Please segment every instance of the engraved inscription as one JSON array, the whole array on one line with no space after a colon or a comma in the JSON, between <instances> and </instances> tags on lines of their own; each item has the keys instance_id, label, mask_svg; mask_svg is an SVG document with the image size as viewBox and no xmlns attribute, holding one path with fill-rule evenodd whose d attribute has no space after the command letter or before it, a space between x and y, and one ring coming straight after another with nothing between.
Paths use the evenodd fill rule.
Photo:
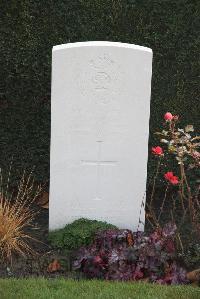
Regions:
<instances>
[{"instance_id":1,"label":"engraved inscription","mask_svg":"<svg viewBox=\"0 0 200 299\"><path fill-rule=\"evenodd\" d=\"M105 54L102 54L98 56L94 59L91 59L90 62L89 62L92 67L98 70L99 69L103 69L109 66L111 66L116 63L114 61L107 53L103 53Z\"/></svg>"},{"instance_id":2,"label":"engraved inscription","mask_svg":"<svg viewBox=\"0 0 200 299\"><path fill-rule=\"evenodd\" d=\"M92 58L88 61L85 62L85 68L87 71L80 73L77 70L77 78L76 80L80 90L80 92L90 100L100 104L107 104L114 100L117 95L122 91L123 87L122 81L123 73L120 65L114 61L108 53L104 53Z\"/></svg>"},{"instance_id":3,"label":"engraved inscription","mask_svg":"<svg viewBox=\"0 0 200 299\"><path fill-rule=\"evenodd\" d=\"M109 85L111 81L111 77L105 72L97 72L92 79L94 83L94 88L99 91L103 91L109 88Z\"/></svg>"}]
</instances>

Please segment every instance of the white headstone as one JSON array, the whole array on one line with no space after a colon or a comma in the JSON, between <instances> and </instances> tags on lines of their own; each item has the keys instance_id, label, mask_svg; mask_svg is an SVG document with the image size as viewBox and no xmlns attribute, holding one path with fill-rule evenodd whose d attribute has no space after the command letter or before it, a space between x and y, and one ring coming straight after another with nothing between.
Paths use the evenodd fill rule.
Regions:
<instances>
[{"instance_id":1,"label":"white headstone","mask_svg":"<svg viewBox=\"0 0 200 299\"><path fill-rule=\"evenodd\" d=\"M141 211L140 219L144 222L144 207L140 212L142 199L146 188L146 180L148 149L148 134L150 107L151 73L152 65L152 53L151 49L130 44L111 42L83 42L54 46L53 51L52 74L51 129L50 191L50 215L49 224L50 230L59 228L79 218L85 218L101 220L114 224L121 228L137 229L139 215Z\"/></svg>"}]
</instances>

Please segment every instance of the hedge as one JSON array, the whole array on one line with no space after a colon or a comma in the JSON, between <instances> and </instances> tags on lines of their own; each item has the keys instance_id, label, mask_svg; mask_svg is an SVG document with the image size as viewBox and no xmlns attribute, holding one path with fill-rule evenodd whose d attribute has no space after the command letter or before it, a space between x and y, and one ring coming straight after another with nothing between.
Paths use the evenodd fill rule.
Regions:
<instances>
[{"instance_id":1,"label":"hedge","mask_svg":"<svg viewBox=\"0 0 200 299\"><path fill-rule=\"evenodd\" d=\"M81 0L28 0L2 0L0 6L0 105L0 167L6 167L13 156L15 169L36 167L36 180L41 181L49 180L50 113L51 73L51 53L53 45L71 42L97 40L115 41L138 44L152 48L154 53L153 64L152 93L150 127L150 146L154 141L151 133L160 127L163 113L168 110L181 115L185 123L194 124L197 131L200 127L198 78L199 64L199 48L200 40L198 19L200 6L198 0ZM148 167L151 174L152 167ZM149 166L153 165L150 159Z\"/></svg>"}]
</instances>

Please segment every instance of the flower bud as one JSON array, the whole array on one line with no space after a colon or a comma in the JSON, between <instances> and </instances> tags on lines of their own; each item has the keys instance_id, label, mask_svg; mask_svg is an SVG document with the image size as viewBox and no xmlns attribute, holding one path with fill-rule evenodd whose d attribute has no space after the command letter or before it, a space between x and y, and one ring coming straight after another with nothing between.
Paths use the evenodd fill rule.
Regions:
<instances>
[{"instance_id":1,"label":"flower bud","mask_svg":"<svg viewBox=\"0 0 200 299\"><path fill-rule=\"evenodd\" d=\"M164 119L167 121L171 121L173 119L173 115L169 112L167 112L166 114L165 112Z\"/></svg>"}]
</instances>

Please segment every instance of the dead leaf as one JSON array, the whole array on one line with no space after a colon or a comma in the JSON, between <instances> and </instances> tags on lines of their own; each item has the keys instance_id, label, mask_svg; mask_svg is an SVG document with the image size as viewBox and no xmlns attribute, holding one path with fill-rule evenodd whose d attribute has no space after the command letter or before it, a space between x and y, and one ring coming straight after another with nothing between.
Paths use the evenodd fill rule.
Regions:
<instances>
[{"instance_id":1,"label":"dead leaf","mask_svg":"<svg viewBox=\"0 0 200 299\"><path fill-rule=\"evenodd\" d=\"M195 283L199 283L200 281L200 269L198 269L187 273L187 279L192 282Z\"/></svg>"},{"instance_id":2,"label":"dead leaf","mask_svg":"<svg viewBox=\"0 0 200 299\"><path fill-rule=\"evenodd\" d=\"M133 246L134 242L133 237L131 233L128 233L127 237L127 241L129 246Z\"/></svg>"},{"instance_id":3,"label":"dead leaf","mask_svg":"<svg viewBox=\"0 0 200 299\"><path fill-rule=\"evenodd\" d=\"M44 191L37 200L36 202L37 204L38 205L43 208L45 209L49 209L49 193Z\"/></svg>"},{"instance_id":4,"label":"dead leaf","mask_svg":"<svg viewBox=\"0 0 200 299\"><path fill-rule=\"evenodd\" d=\"M59 271L61 268L61 266L58 260L56 259L51 263L50 263L47 269L47 272L51 273Z\"/></svg>"}]
</instances>

